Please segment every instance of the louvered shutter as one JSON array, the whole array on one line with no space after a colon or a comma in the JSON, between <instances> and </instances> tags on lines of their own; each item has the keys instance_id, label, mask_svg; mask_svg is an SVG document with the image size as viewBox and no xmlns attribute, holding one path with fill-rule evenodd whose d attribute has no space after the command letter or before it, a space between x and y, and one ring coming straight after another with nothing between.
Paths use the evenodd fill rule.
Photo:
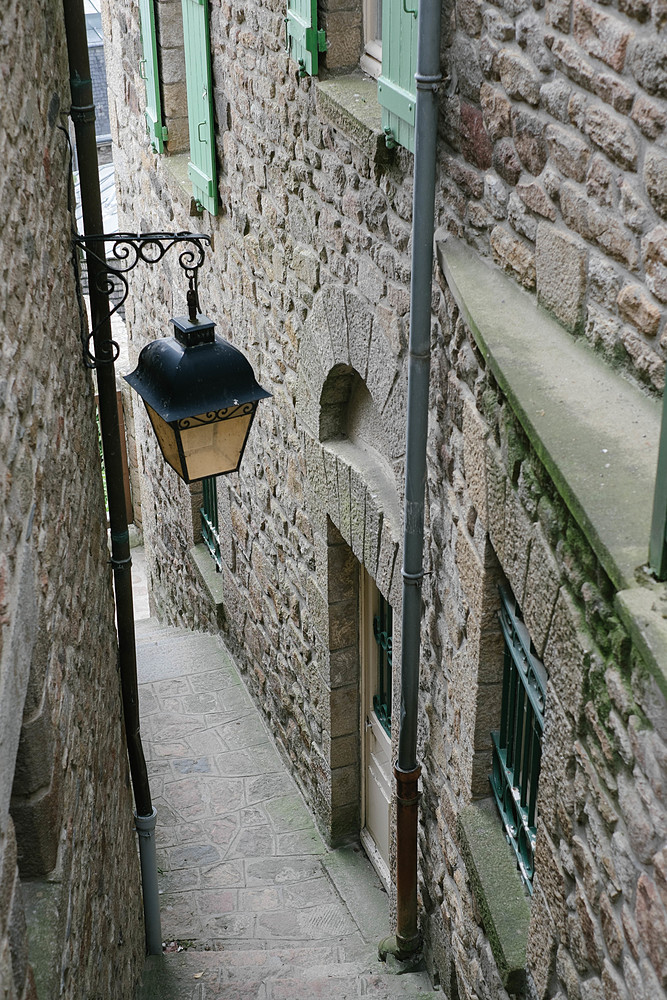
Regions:
<instances>
[{"instance_id":1,"label":"louvered shutter","mask_svg":"<svg viewBox=\"0 0 667 1000\"><path fill-rule=\"evenodd\" d=\"M164 146L164 141L167 137L167 129L163 126L160 93L155 22L154 4L153 0L139 0L139 8L143 57L141 61L140 74L145 83L146 89L146 126L154 150L159 153L163 152Z\"/></svg>"},{"instance_id":2,"label":"louvered shutter","mask_svg":"<svg viewBox=\"0 0 667 1000\"><path fill-rule=\"evenodd\" d=\"M382 0L382 72L378 80L378 100L382 108L382 124L389 141L397 143L414 152L414 133L416 98L416 87L414 77L416 70L417 40L417 0Z\"/></svg>"},{"instance_id":3,"label":"louvered shutter","mask_svg":"<svg viewBox=\"0 0 667 1000\"><path fill-rule=\"evenodd\" d=\"M317 29L317 0L288 0L286 16L287 47L291 57L299 66L301 75L318 75L318 53L326 49L325 32Z\"/></svg>"},{"instance_id":4,"label":"louvered shutter","mask_svg":"<svg viewBox=\"0 0 667 1000\"><path fill-rule=\"evenodd\" d=\"M215 149L214 122L209 35L208 5L207 0L182 0L190 145L190 159L188 170L193 189L193 195L198 202L213 215L217 214L218 200Z\"/></svg>"}]
</instances>

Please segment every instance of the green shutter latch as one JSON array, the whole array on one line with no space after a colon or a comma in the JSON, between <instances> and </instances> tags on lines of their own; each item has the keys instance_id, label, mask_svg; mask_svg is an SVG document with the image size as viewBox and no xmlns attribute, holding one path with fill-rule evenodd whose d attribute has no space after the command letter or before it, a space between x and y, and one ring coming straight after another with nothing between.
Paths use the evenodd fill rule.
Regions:
<instances>
[{"instance_id":1,"label":"green shutter latch","mask_svg":"<svg viewBox=\"0 0 667 1000\"><path fill-rule=\"evenodd\" d=\"M406 0L402 0L403 11L407 14L412 15L416 19L418 15L417 10L409 9L406 4Z\"/></svg>"}]
</instances>

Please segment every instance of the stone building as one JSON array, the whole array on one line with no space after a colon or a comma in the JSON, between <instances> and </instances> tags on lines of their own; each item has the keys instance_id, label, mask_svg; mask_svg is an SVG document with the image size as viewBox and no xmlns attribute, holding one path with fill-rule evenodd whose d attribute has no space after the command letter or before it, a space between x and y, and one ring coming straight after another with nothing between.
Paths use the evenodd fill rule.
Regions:
<instances>
[{"instance_id":1,"label":"stone building","mask_svg":"<svg viewBox=\"0 0 667 1000\"><path fill-rule=\"evenodd\" d=\"M71 242L73 220L71 158L67 130L70 95L62 5L48 0L29 0L28 4L3 3L0 19L4 97L0 120L0 242L3 264L0 280L0 948L0 995L4 998L125 998L131 995L141 970L144 948L141 896L118 677L113 599L92 379L82 360L81 317Z\"/></svg>"},{"instance_id":2,"label":"stone building","mask_svg":"<svg viewBox=\"0 0 667 1000\"><path fill-rule=\"evenodd\" d=\"M663 998L667 984L666 709L665 589L646 570L664 379L667 287L667 59L664 6L651 0L449 0L443 5L435 223L437 252L434 276L419 738L422 784L419 836L420 915L427 963L449 998ZM395 849L388 770L397 746L397 669L401 635L401 572L413 157L412 5L385 1L380 26L375 5L325 0L303 11L273 0L145 1L112 0L106 9L107 61L121 228L202 231L213 238L201 285L202 309L249 359L272 400L261 404L239 474L188 488L164 465L137 409L143 518L154 606L169 622L222 630L330 843L359 836L390 890ZM185 307L176 267L143 276L126 313L135 353Z\"/></svg>"}]
</instances>

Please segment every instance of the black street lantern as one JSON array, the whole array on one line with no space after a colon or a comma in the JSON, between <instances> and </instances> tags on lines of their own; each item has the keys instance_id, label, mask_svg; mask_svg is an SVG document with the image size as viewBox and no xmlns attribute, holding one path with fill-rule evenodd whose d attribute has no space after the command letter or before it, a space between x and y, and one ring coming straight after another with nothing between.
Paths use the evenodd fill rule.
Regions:
<instances>
[{"instance_id":1,"label":"black street lantern","mask_svg":"<svg viewBox=\"0 0 667 1000\"><path fill-rule=\"evenodd\" d=\"M239 466L259 400L271 396L257 382L250 364L240 351L214 333L215 324L204 315L174 318L175 336L154 341L146 345L140 353L136 370L125 378L143 399L165 460L186 483L236 471Z\"/></svg>"}]
</instances>

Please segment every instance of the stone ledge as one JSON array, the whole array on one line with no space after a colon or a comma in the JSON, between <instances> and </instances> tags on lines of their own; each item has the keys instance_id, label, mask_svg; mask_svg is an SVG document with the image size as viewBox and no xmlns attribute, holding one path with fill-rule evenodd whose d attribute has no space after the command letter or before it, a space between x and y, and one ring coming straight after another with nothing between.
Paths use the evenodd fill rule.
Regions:
<instances>
[{"instance_id":1,"label":"stone ledge","mask_svg":"<svg viewBox=\"0 0 667 1000\"><path fill-rule=\"evenodd\" d=\"M62 897L62 885L58 882L52 882L44 880L24 880L21 885L28 935L28 957L34 976L38 997L55 997L59 992L59 983L62 952L60 908Z\"/></svg>"},{"instance_id":2,"label":"stone ledge","mask_svg":"<svg viewBox=\"0 0 667 1000\"><path fill-rule=\"evenodd\" d=\"M327 120L357 144L375 163L386 162L388 155L382 125L381 109L377 99L377 81L359 73L332 78L323 81L315 80L315 86L318 111Z\"/></svg>"},{"instance_id":3,"label":"stone ledge","mask_svg":"<svg viewBox=\"0 0 667 1000\"><path fill-rule=\"evenodd\" d=\"M500 819L493 801L488 799L467 806L459 816L459 835L469 881L504 987L511 994L523 992L525 986L526 948L530 918L530 906L512 852L505 839Z\"/></svg>"},{"instance_id":4,"label":"stone ledge","mask_svg":"<svg viewBox=\"0 0 667 1000\"><path fill-rule=\"evenodd\" d=\"M216 571L215 565L207 547L205 543L201 542L189 549L189 557L197 576L215 611L216 620L219 628L224 627L224 590L222 580L222 574Z\"/></svg>"},{"instance_id":5,"label":"stone ledge","mask_svg":"<svg viewBox=\"0 0 667 1000\"><path fill-rule=\"evenodd\" d=\"M663 691L667 692L667 584L652 584L639 569L647 563L662 409L661 401L648 396L613 369L582 340L577 340L536 303L534 296L515 285L511 279L456 238L439 232L436 236L437 257L451 291L489 367L569 509L617 589L616 607Z\"/></svg>"},{"instance_id":6,"label":"stone ledge","mask_svg":"<svg viewBox=\"0 0 667 1000\"><path fill-rule=\"evenodd\" d=\"M635 571L647 562L661 417L661 401L648 397L609 366L587 343L573 338L522 289L460 241L450 237L437 240L438 257L451 291L488 365L558 489L618 591L635 585Z\"/></svg>"}]
</instances>

